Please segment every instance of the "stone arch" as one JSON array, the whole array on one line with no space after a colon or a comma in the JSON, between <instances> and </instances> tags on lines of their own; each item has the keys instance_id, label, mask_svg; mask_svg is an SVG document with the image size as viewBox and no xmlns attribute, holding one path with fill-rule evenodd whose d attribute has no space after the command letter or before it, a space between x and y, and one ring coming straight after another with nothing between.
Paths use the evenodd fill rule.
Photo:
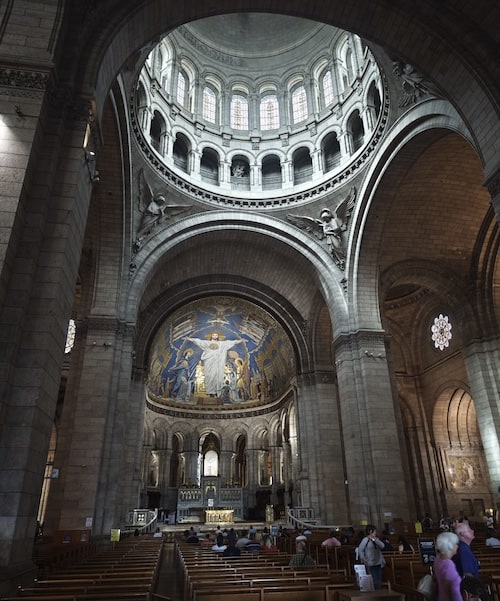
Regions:
<instances>
[{"instance_id":1,"label":"stone arch","mask_svg":"<svg viewBox=\"0 0 500 601\"><path fill-rule=\"evenodd\" d=\"M406 175L410 165L415 164L417 156L422 156L423 152L447 135L456 134L469 145L471 141L464 130L459 117L455 114L445 114L443 103L439 101L431 101L436 107L436 115L423 122L408 135L404 120L400 133L389 141L385 155L370 168L367 174L366 184L359 190L358 197L359 201L354 209L353 222L349 232L348 249L348 257L357 252L356 264L347 263L348 278L354 285L348 289L357 315L369 316L370 312L363 302L373 295L378 299L380 292L378 288L378 274L380 270L379 257L382 250L379 246L379 240L383 239L381 228L386 228L391 211L397 211L395 191L399 190L401 183ZM478 181L474 191L484 199L487 194ZM375 313L371 312L370 319L376 319ZM358 219L363 215L363 225Z\"/></svg>"},{"instance_id":2,"label":"stone arch","mask_svg":"<svg viewBox=\"0 0 500 601\"><path fill-rule=\"evenodd\" d=\"M253 221L249 215L246 221L240 213L233 216L231 212L218 212L214 211L195 217L191 217L184 220L168 232L161 232L146 242L136 256L137 268L130 281L128 293L128 318L135 322L140 310L140 303L144 304L144 294L152 282L161 281L162 263L160 259L183 242L196 235L201 236L199 244L205 239L209 240L211 229L216 228L221 245L223 230L230 237L232 231L237 232L241 244L249 236L248 241L252 243L260 238L266 230L273 235L266 242L276 247L274 253L284 253L293 256L294 269L297 274L304 273L304 283L312 276L311 285L317 288L327 303L336 329L341 330L346 324L346 308L344 292L341 284L342 272L338 272L338 282L331 279L335 269L329 253L311 238L297 229L287 231L287 236L283 232L283 222L264 216L260 216L259 233L255 232ZM258 295L268 304L270 310L278 315L290 315L287 327L297 331L291 336L296 342L301 358L299 363L308 362L307 353L303 354L305 349L301 350L303 337L300 317L288 312L286 303L276 303L276 288L268 294L262 282L257 286L249 281L231 279L231 288L237 293L247 295L252 288L259 291ZM170 291L170 303L172 307L186 297L186 291L182 286L178 292ZM199 294L207 290L201 279L198 287L193 281L189 293ZM221 290L225 290L224 279L219 275ZM136 349L137 357L141 356L141 343ZM162 248L159 256L157 248Z\"/></svg>"}]
</instances>

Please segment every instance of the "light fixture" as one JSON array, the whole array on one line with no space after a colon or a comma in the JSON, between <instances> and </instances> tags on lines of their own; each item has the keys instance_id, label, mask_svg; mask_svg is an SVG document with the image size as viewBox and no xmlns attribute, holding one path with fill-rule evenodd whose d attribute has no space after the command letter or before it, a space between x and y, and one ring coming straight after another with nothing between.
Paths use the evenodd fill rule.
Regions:
<instances>
[{"instance_id":1,"label":"light fixture","mask_svg":"<svg viewBox=\"0 0 500 601\"><path fill-rule=\"evenodd\" d=\"M96 156L94 151L85 149L85 159L91 183L95 183L99 181L99 173L96 167Z\"/></svg>"}]
</instances>

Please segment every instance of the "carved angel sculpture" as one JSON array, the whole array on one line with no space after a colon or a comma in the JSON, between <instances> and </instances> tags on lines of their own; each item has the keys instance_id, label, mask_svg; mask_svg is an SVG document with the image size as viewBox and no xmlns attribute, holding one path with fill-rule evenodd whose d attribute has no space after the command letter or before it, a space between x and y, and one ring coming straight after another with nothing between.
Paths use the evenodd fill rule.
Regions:
<instances>
[{"instance_id":1,"label":"carved angel sculpture","mask_svg":"<svg viewBox=\"0 0 500 601\"><path fill-rule=\"evenodd\" d=\"M400 107L406 107L416 102L423 96L428 95L441 96L436 87L429 81L425 80L423 75L416 71L413 66L401 61L393 61L393 74L400 78L402 89L402 95L399 104Z\"/></svg>"},{"instance_id":2,"label":"carved angel sculpture","mask_svg":"<svg viewBox=\"0 0 500 601\"><path fill-rule=\"evenodd\" d=\"M145 237L146 237L163 222L188 210L190 205L167 204L166 196L162 194L154 194L151 187L146 178L142 168L139 173L139 188L138 205L141 216L141 220L138 228L136 240L134 245L136 250L140 248Z\"/></svg>"},{"instance_id":3,"label":"carved angel sculpture","mask_svg":"<svg viewBox=\"0 0 500 601\"><path fill-rule=\"evenodd\" d=\"M356 193L356 189L354 186L350 191L348 196L342 201L334 212L327 208L323 208L320 213L319 219L307 216L287 214L287 219L296 226L314 235L321 240L325 240L332 256L338 267L343 270L345 267L345 250L342 238L342 234L347 228L347 222L355 203Z\"/></svg>"}]
</instances>

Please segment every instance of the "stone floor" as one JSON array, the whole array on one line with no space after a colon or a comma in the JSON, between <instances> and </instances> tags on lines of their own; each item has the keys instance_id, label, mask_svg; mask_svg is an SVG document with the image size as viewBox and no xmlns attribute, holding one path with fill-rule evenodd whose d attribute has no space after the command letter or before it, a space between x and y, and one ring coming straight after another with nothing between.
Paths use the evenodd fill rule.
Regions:
<instances>
[{"instance_id":1,"label":"stone floor","mask_svg":"<svg viewBox=\"0 0 500 601\"><path fill-rule=\"evenodd\" d=\"M173 601L183 601L183 597L182 580L181 575L177 573L174 558L174 543L166 542L164 548L162 562L160 568L156 589L156 593L169 597Z\"/></svg>"}]
</instances>

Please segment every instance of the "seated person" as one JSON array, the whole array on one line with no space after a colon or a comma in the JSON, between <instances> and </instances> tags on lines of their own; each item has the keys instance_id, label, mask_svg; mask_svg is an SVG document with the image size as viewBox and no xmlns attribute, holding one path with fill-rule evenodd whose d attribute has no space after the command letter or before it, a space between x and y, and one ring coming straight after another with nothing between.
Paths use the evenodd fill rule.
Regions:
<instances>
[{"instance_id":1,"label":"seated person","mask_svg":"<svg viewBox=\"0 0 500 601\"><path fill-rule=\"evenodd\" d=\"M492 535L487 538L486 538L485 542L486 546L491 547L500 547L500 539Z\"/></svg>"},{"instance_id":2,"label":"seated person","mask_svg":"<svg viewBox=\"0 0 500 601\"><path fill-rule=\"evenodd\" d=\"M275 553L279 552L279 551L278 547L274 544L272 539L270 535L268 534L263 534L262 541L262 550L266 553Z\"/></svg>"},{"instance_id":3,"label":"seated person","mask_svg":"<svg viewBox=\"0 0 500 601\"><path fill-rule=\"evenodd\" d=\"M241 552L240 548L236 547L235 541L236 540L232 538L228 538L228 544L226 548L223 552L222 555L225 557L231 557L240 556Z\"/></svg>"},{"instance_id":4,"label":"seated person","mask_svg":"<svg viewBox=\"0 0 500 601\"><path fill-rule=\"evenodd\" d=\"M484 601L487 597L486 591L484 586L480 580L472 576L465 576L462 580L460 584L460 590L464 601Z\"/></svg>"},{"instance_id":5,"label":"seated person","mask_svg":"<svg viewBox=\"0 0 500 601\"><path fill-rule=\"evenodd\" d=\"M407 552L413 552L414 548L407 540L403 535L400 535L398 539L398 550L400 553Z\"/></svg>"},{"instance_id":6,"label":"seated person","mask_svg":"<svg viewBox=\"0 0 500 601\"><path fill-rule=\"evenodd\" d=\"M205 547L212 546L212 544L213 544L209 533L206 533L204 538L202 539L201 544L201 545Z\"/></svg>"},{"instance_id":7,"label":"seated person","mask_svg":"<svg viewBox=\"0 0 500 601\"><path fill-rule=\"evenodd\" d=\"M217 553L222 553L226 550L227 546L224 543L224 538L222 534L223 533L217 534L215 546L214 544L211 549Z\"/></svg>"},{"instance_id":8,"label":"seated person","mask_svg":"<svg viewBox=\"0 0 500 601\"><path fill-rule=\"evenodd\" d=\"M244 549L248 543L250 539L249 540L248 536L245 535L237 539L236 543L236 547L241 548L239 549Z\"/></svg>"},{"instance_id":9,"label":"seated person","mask_svg":"<svg viewBox=\"0 0 500 601\"><path fill-rule=\"evenodd\" d=\"M260 544L256 539L256 535L254 534L250 534L250 538L248 542L245 547L247 551L247 552L256 554L261 552L262 548Z\"/></svg>"},{"instance_id":10,"label":"seated person","mask_svg":"<svg viewBox=\"0 0 500 601\"><path fill-rule=\"evenodd\" d=\"M336 532L332 531L329 538L326 539L322 541L321 546L328 549L332 548L339 547L341 546L341 542L336 538L335 533Z\"/></svg>"},{"instance_id":11,"label":"seated person","mask_svg":"<svg viewBox=\"0 0 500 601\"><path fill-rule=\"evenodd\" d=\"M315 562L313 558L307 553L306 543L303 541L298 541L296 545L296 554L292 556L289 562L289 566L298 567L310 567L315 566Z\"/></svg>"}]
</instances>

